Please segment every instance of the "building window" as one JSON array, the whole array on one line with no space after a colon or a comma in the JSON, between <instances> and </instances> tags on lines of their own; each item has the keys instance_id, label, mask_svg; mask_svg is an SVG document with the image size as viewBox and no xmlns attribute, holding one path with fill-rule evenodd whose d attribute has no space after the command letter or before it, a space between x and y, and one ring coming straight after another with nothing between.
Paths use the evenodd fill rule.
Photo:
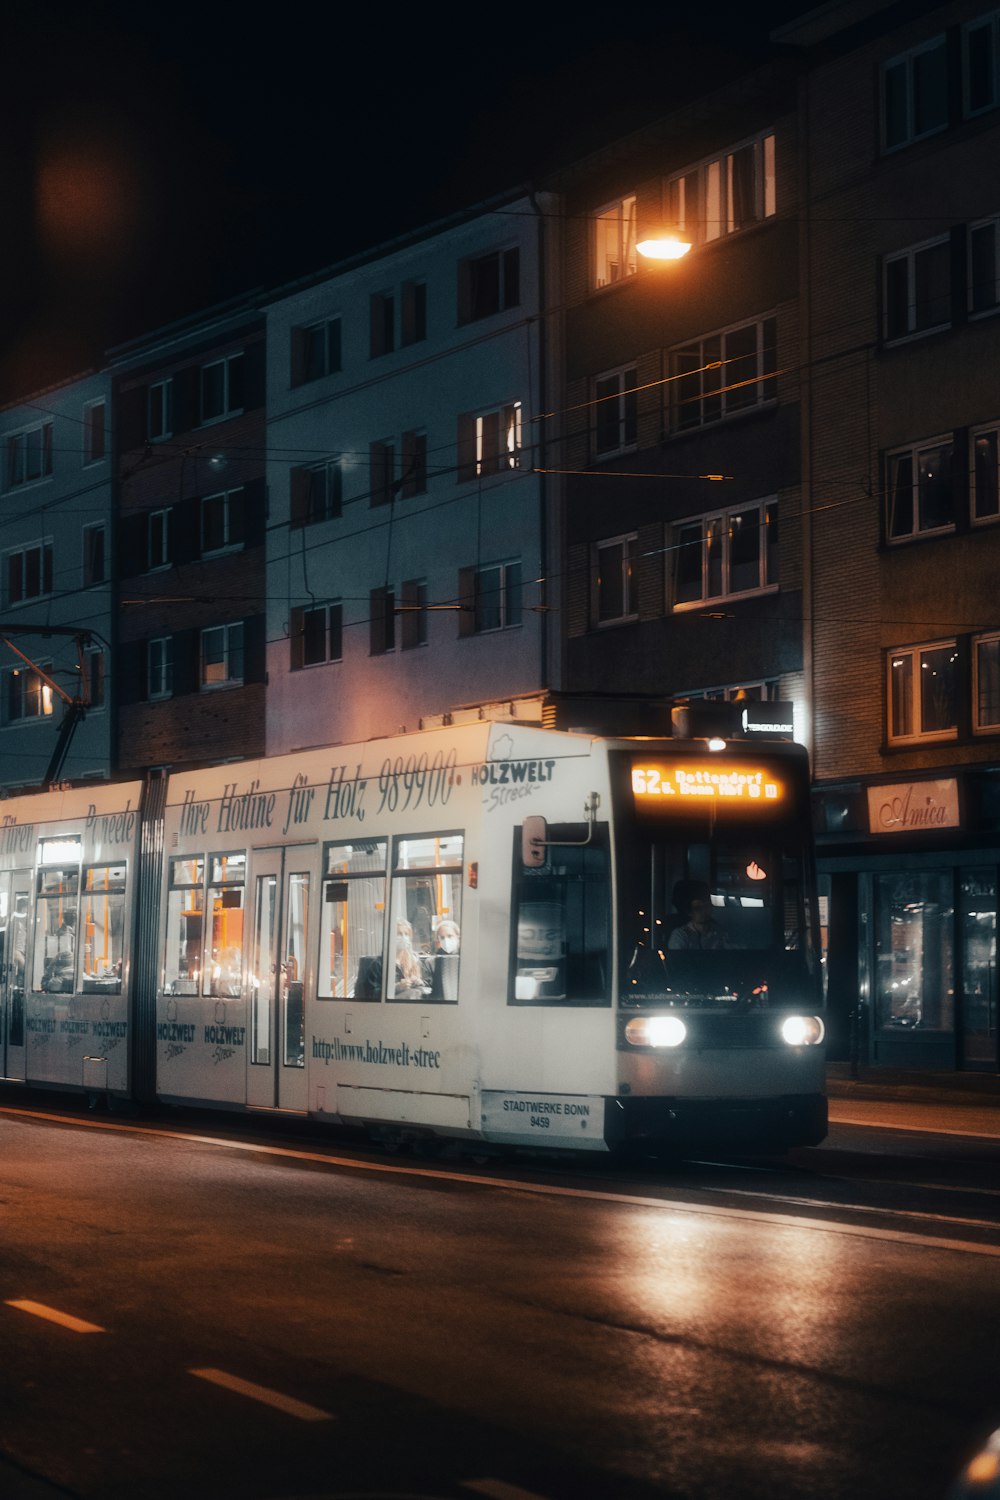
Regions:
<instances>
[{"instance_id":1,"label":"building window","mask_svg":"<svg viewBox=\"0 0 1000 1500\"><path fill-rule=\"evenodd\" d=\"M739 507L694 519L676 526L673 538L673 608L679 609L715 599L750 594L776 588L778 584L778 501L772 500Z\"/></svg>"},{"instance_id":2,"label":"building window","mask_svg":"<svg viewBox=\"0 0 1000 1500\"><path fill-rule=\"evenodd\" d=\"M296 386L314 381L341 370L341 321L339 317L293 329L291 339L291 384Z\"/></svg>"},{"instance_id":3,"label":"building window","mask_svg":"<svg viewBox=\"0 0 1000 1500\"><path fill-rule=\"evenodd\" d=\"M488 412L476 414L465 414L459 417L459 450L458 481L462 482L478 477L506 472L519 466L522 443L522 409L519 400Z\"/></svg>"},{"instance_id":4,"label":"building window","mask_svg":"<svg viewBox=\"0 0 1000 1500\"><path fill-rule=\"evenodd\" d=\"M965 25L963 36L963 64L964 112L968 118L993 108L1000 102L1000 77L997 72L1000 61L1000 12L993 12Z\"/></svg>"},{"instance_id":5,"label":"building window","mask_svg":"<svg viewBox=\"0 0 1000 1500\"><path fill-rule=\"evenodd\" d=\"M768 133L744 142L675 176L669 183L670 221L697 243L707 243L752 226L776 214L775 134Z\"/></svg>"},{"instance_id":6,"label":"building window","mask_svg":"<svg viewBox=\"0 0 1000 1500\"><path fill-rule=\"evenodd\" d=\"M673 352L673 372L674 425L677 430L685 430L707 424L739 413L776 399L776 319L771 317L705 337L696 343Z\"/></svg>"},{"instance_id":7,"label":"building window","mask_svg":"<svg viewBox=\"0 0 1000 1500\"><path fill-rule=\"evenodd\" d=\"M147 393L147 436L150 441L157 441L171 436L173 431L173 381L171 377L149 385Z\"/></svg>"},{"instance_id":8,"label":"building window","mask_svg":"<svg viewBox=\"0 0 1000 1500\"><path fill-rule=\"evenodd\" d=\"M377 440L370 443L370 506L375 507L391 503L394 497L395 469L395 444L388 440Z\"/></svg>"},{"instance_id":9,"label":"building window","mask_svg":"<svg viewBox=\"0 0 1000 1500\"><path fill-rule=\"evenodd\" d=\"M388 586L370 590L369 620L370 628L370 655L381 655L393 650L395 646L395 626L396 604L394 589Z\"/></svg>"},{"instance_id":10,"label":"building window","mask_svg":"<svg viewBox=\"0 0 1000 1500\"><path fill-rule=\"evenodd\" d=\"M422 580L407 580L402 583L400 608L401 622L400 636L402 650L412 649L427 643L427 615L428 595L426 582Z\"/></svg>"},{"instance_id":11,"label":"building window","mask_svg":"<svg viewBox=\"0 0 1000 1500\"><path fill-rule=\"evenodd\" d=\"M968 285L967 303L969 313L973 316L995 312L1000 304L1000 220L994 217L970 225L968 235L968 263L967 267Z\"/></svg>"},{"instance_id":12,"label":"building window","mask_svg":"<svg viewBox=\"0 0 1000 1500\"><path fill-rule=\"evenodd\" d=\"M242 621L234 623L205 629L201 631L200 669L200 685L203 690L240 685L243 681L244 663L244 628Z\"/></svg>"},{"instance_id":13,"label":"building window","mask_svg":"<svg viewBox=\"0 0 1000 1500\"><path fill-rule=\"evenodd\" d=\"M395 299L392 292L386 291L372 294L370 298L370 353L372 358L378 357L393 351L395 346Z\"/></svg>"},{"instance_id":14,"label":"building window","mask_svg":"<svg viewBox=\"0 0 1000 1500\"><path fill-rule=\"evenodd\" d=\"M951 319L950 282L950 243L948 237L943 237L885 258L884 266L884 332L887 342L949 327Z\"/></svg>"},{"instance_id":15,"label":"building window","mask_svg":"<svg viewBox=\"0 0 1000 1500\"><path fill-rule=\"evenodd\" d=\"M51 594L53 587L53 550L51 542L46 541L24 549L8 553L6 559L7 605L13 605Z\"/></svg>"},{"instance_id":16,"label":"building window","mask_svg":"<svg viewBox=\"0 0 1000 1500\"><path fill-rule=\"evenodd\" d=\"M244 402L244 355L236 354L201 367L200 385L200 411L202 424L242 411Z\"/></svg>"},{"instance_id":17,"label":"building window","mask_svg":"<svg viewBox=\"0 0 1000 1500\"><path fill-rule=\"evenodd\" d=\"M971 500L971 518L973 522L994 520L1000 517L1000 438L1000 430L996 425L973 433L971 437L972 451L972 472L973 486Z\"/></svg>"},{"instance_id":18,"label":"building window","mask_svg":"<svg viewBox=\"0 0 1000 1500\"><path fill-rule=\"evenodd\" d=\"M202 555L206 556L241 546L244 541L244 492L241 488L204 497L201 502L202 536Z\"/></svg>"},{"instance_id":19,"label":"building window","mask_svg":"<svg viewBox=\"0 0 1000 1500\"><path fill-rule=\"evenodd\" d=\"M338 518L342 515L342 501L343 469L339 456L316 465L293 467L290 473L290 527L296 528Z\"/></svg>"},{"instance_id":20,"label":"building window","mask_svg":"<svg viewBox=\"0 0 1000 1500\"><path fill-rule=\"evenodd\" d=\"M11 490L52 475L53 462L53 423L49 421L8 435L5 440L6 456L6 487Z\"/></svg>"},{"instance_id":21,"label":"building window","mask_svg":"<svg viewBox=\"0 0 1000 1500\"><path fill-rule=\"evenodd\" d=\"M636 235L636 197L633 193L597 210L593 216L593 286L598 289L612 285L636 274L637 268Z\"/></svg>"},{"instance_id":22,"label":"building window","mask_svg":"<svg viewBox=\"0 0 1000 1500\"><path fill-rule=\"evenodd\" d=\"M460 635L479 634L517 627L521 624L522 602L521 562L513 560L477 568L463 569L460 578L460 597L464 601L460 614Z\"/></svg>"},{"instance_id":23,"label":"building window","mask_svg":"<svg viewBox=\"0 0 1000 1500\"><path fill-rule=\"evenodd\" d=\"M402 284L400 315L401 319L400 336L401 345L405 347L424 340L427 333L427 290L425 282L410 280Z\"/></svg>"},{"instance_id":24,"label":"building window","mask_svg":"<svg viewBox=\"0 0 1000 1500\"><path fill-rule=\"evenodd\" d=\"M342 659L343 612L340 602L317 607L293 609L290 623L291 667L293 671Z\"/></svg>"},{"instance_id":25,"label":"building window","mask_svg":"<svg viewBox=\"0 0 1000 1500\"><path fill-rule=\"evenodd\" d=\"M954 524L954 447L951 439L938 439L933 442L896 451L887 455L887 536L890 541L905 540L921 534L951 529Z\"/></svg>"},{"instance_id":26,"label":"building window","mask_svg":"<svg viewBox=\"0 0 1000 1500\"><path fill-rule=\"evenodd\" d=\"M149 639L147 643L146 661L147 671L147 696L150 700L163 699L171 696L173 689L173 649L171 637Z\"/></svg>"},{"instance_id":27,"label":"building window","mask_svg":"<svg viewBox=\"0 0 1000 1500\"><path fill-rule=\"evenodd\" d=\"M402 435L402 467L400 483L400 489L403 499L425 493L427 488L427 433L422 431L408 431Z\"/></svg>"},{"instance_id":28,"label":"building window","mask_svg":"<svg viewBox=\"0 0 1000 1500\"><path fill-rule=\"evenodd\" d=\"M83 417L84 431L84 464L90 464L104 459L106 452L106 404L103 399L85 404Z\"/></svg>"},{"instance_id":29,"label":"building window","mask_svg":"<svg viewBox=\"0 0 1000 1500\"><path fill-rule=\"evenodd\" d=\"M94 709L103 708L105 704L105 656L102 650L91 650L86 653L87 682L89 697L89 708Z\"/></svg>"},{"instance_id":30,"label":"building window","mask_svg":"<svg viewBox=\"0 0 1000 1500\"><path fill-rule=\"evenodd\" d=\"M780 699L779 683L776 678L684 692L683 698L690 701L724 701L728 702L747 700L757 702L774 702Z\"/></svg>"},{"instance_id":31,"label":"building window","mask_svg":"<svg viewBox=\"0 0 1000 1500\"><path fill-rule=\"evenodd\" d=\"M106 582L106 532L103 524L86 526L83 530L83 578L84 588Z\"/></svg>"},{"instance_id":32,"label":"building window","mask_svg":"<svg viewBox=\"0 0 1000 1500\"><path fill-rule=\"evenodd\" d=\"M888 672L889 740L895 742L955 737L957 725L958 651L954 640L924 646L894 650L887 654Z\"/></svg>"},{"instance_id":33,"label":"building window","mask_svg":"<svg viewBox=\"0 0 1000 1500\"><path fill-rule=\"evenodd\" d=\"M5 723L15 723L27 719L51 716L53 712L53 699L52 690L43 680L37 671L32 668L23 667L10 669L5 674L6 680L4 698ZM47 673L51 671L51 662L45 662L38 665Z\"/></svg>"},{"instance_id":34,"label":"building window","mask_svg":"<svg viewBox=\"0 0 1000 1500\"><path fill-rule=\"evenodd\" d=\"M637 441L637 371L635 366L599 375L594 382L594 450L597 457L605 457L633 448Z\"/></svg>"},{"instance_id":35,"label":"building window","mask_svg":"<svg viewBox=\"0 0 1000 1500\"><path fill-rule=\"evenodd\" d=\"M973 690L975 710L974 717L974 729L978 732L997 732L1000 728L1000 633L978 638L974 643L973 665L974 675Z\"/></svg>"},{"instance_id":36,"label":"building window","mask_svg":"<svg viewBox=\"0 0 1000 1500\"><path fill-rule=\"evenodd\" d=\"M459 323L475 321L518 306L520 302L519 248L514 247L461 261L459 267Z\"/></svg>"},{"instance_id":37,"label":"building window","mask_svg":"<svg viewBox=\"0 0 1000 1500\"><path fill-rule=\"evenodd\" d=\"M883 144L884 151L893 151L946 128L948 121L948 81L945 37L941 35L928 42L883 64L881 73Z\"/></svg>"},{"instance_id":38,"label":"building window","mask_svg":"<svg viewBox=\"0 0 1000 1500\"><path fill-rule=\"evenodd\" d=\"M635 532L596 543L595 549L594 616L598 624L616 623L636 618L638 609L638 537Z\"/></svg>"},{"instance_id":39,"label":"building window","mask_svg":"<svg viewBox=\"0 0 1000 1500\"><path fill-rule=\"evenodd\" d=\"M160 509L149 513L147 517L147 569L151 571L168 566L171 561L171 514L169 509Z\"/></svg>"}]
</instances>

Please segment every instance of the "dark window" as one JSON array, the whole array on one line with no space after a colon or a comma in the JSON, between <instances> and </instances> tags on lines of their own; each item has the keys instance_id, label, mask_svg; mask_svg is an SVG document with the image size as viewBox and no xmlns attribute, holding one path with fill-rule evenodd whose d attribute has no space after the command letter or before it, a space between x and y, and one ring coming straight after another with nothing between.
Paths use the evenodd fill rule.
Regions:
<instances>
[{"instance_id":1,"label":"dark window","mask_svg":"<svg viewBox=\"0 0 1000 1500\"><path fill-rule=\"evenodd\" d=\"M520 305L519 249L514 247L466 260L459 265L459 322L474 321Z\"/></svg>"},{"instance_id":2,"label":"dark window","mask_svg":"<svg viewBox=\"0 0 1000 1500\"><path fill-rule=\"evenodd\" d=\"M372 507L388 504L392 501L395 473L395 447L391 441L377 440L370 443L370 503Z\"/></svg>"},{"instance_id":3,"label":"dark window","mask_svg":"<svg viewBox=\"0 0 1000 1500\"><path fill-rule=\"evenodd\" d=\"M546 833L545 865L537 868L524 868L521 847L521 829L515 829L513 924L515 967L509 1003L525 1005L608 1005L610 1001L610 887L607 825L549 824Z\"/></svg>"},{"instance_id":4,"label":"dark window","mask_svg":"<svg viewBox=\"0 0 1000 1500\"><path fill-rule=\"evenodd\" d=\"M395 590L388 587L374 589L370 591L370 655L381 655L394 649L395 641Z\"/></svg>"},{"instance_id":5,"label":"dark window","mask_svg":"<svg viewBox=\"0 0 1000 1500\"><path fill-rule=\"evenodd\" d=\"M102 400L87 404L84 409L84 462L88 464L104 459L106 450L106 403Z\"/></svg>"},{"instance_id":6,"label":"dark window","mask_svg":"<svg viewBox=\"0 0 1000 1500\"><path fill-rule=\"evenodd\" d=\"M404 498L425 493L427 486L427 436L425 432L412 431L403 433L402 444L401 494Z\"/></svg>"},{"instance_id":7,"label":"dark window","mask_svg":"<svg viewBox=\"0 0 1000 1500\"><path fill-rule=\"evenodd\" d=\"M105 532L103 524L85 527L83 533L83 579L85 587L103 583L106 578Z\"/></svg>"},{"instance_id":8,"label":"dark window","mask_svg":"<svg viewBox=\"0 0 1000 1500\"><path fill-rule=\"evenodd\" d=\"M401 290L401 344L405 346L424 340L427 332L426 314L427 302L427 285L421 281L408 281L403 283Z\"/></svg>"},{"instance_id":9,"label":"dark window","mask_svg":"<svg viewBox=\"0 0 1000 1500\"><path fill-rule=\"evenodd\" d=\"M401 648L405 650L414 648L427 643L427 584L422 580L410 580L402 582L401 591L401 626L400 630Z\"/></svg>"},{"instance_id":10,"label":"dark window","mask_svg":"<svg viewBox=\"0 0 1000 1500\"><path fill-rule=\"evenodd\" d=\"M173 427L173 381L171 377L148 386L147 395L147 435L150 441L159 440L172 435Z\"/></svg>"},{"instance_id":11,"label":"dark window","mask_svg":"<svg viewBox=\"0 0 1000 1500\"><path fill-rule=\"evenodd\" d=\"M371 342L370 351L372 359L393 351L395 344L395 299L391 292L373 293L370 299L370 320Z\"/></svg>"},{"instance_id":12,"label":"dark window","mask_svg":"<svg viewBox=\"0 0 1000 1500\"><path fill-rule=\"evenodd\" d=\"M290 524L293 528L338 518L342 513L342 487L343 473L340 459L336 458L317 465L295 467L291 471Z\"/></svg>"},{"instance_id":13,"label":"dark window","mask_svg":"<svg viewBox=\"0 0 1000 1500\"><path fill-rule=\"evenodd\" d=\"M637 438L637 370L633 367L599 377L595 382L595 430L595 453L601 457L635 445Z\"/></svg>"}]
</instances>

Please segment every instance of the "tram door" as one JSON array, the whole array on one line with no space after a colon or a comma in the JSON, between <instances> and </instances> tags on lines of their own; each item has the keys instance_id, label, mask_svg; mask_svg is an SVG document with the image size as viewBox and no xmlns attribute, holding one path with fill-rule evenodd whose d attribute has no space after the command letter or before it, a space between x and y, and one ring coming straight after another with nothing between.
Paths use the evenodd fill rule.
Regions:
<instances>
[{"instance_id":1,"label":"tram door","mask_svg":"<svg viewBox=\"0 0 1000 1500\"><path fill-rule=\"evenodd\" d=\"M310 866L316 854L313 846L253 851L253 908L249 976L249 1016L247 1102L251 1107L306 1111L307 1087L305 1060L305 998L310 982Z\"/></svg>"},{"instance_id":2,"label":"tram door","mask_svg":"<svg viewBox=\"0 0 1000 1500\"><path fill-rule=\"evenodd\" d=\"M0 876L0 1018L0 1075L7 1079L24 1080L26 1047L25 1020L27 925L30 890L30 876L22 871Z\"/></svg>"}]
</instances>

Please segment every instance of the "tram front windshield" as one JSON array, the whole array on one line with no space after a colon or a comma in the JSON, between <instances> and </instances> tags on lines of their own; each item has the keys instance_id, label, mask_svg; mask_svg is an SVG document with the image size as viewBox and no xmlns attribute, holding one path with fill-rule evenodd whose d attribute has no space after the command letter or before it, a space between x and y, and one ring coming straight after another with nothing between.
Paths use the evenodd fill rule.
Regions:
<instances>
[{"instance_id":1,"label":"tram front windshield","mask_svg":"<svg viewBox=\"0 0 1000 1500\"><path fill-rule=\"evenodd\" d=\"M620 998L624 1006L795 1007L818 1002L811 865L805 800L789 768L756 762L750 769L728 760L720 774L717 763L700 758L639 760L629 756L628 777L621 785L617 838Z\"/></svg>"}]
</instances>

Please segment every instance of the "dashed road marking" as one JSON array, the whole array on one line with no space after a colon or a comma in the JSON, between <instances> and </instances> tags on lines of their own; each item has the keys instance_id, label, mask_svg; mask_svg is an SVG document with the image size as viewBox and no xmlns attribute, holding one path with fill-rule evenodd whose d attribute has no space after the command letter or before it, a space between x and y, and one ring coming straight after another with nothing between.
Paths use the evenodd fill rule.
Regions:
<instances>
[{"instance_id":1,"label":"dashed road marking","mask_svg":"<svg viewBox=\"0 0 1000 1500\"><path fill-rule=\"evenodd\" d=\"M29 1299L7 1299L5 1304L59 1325L77 1333L102 1333L106 1331L103 1327L46 1305Z\"/></svg>"},{"instance_id":2,"label":"dashed road marking","mask_svg":"<svg viewBox=\"0 0 1000 1500\"><path fill-rule=\"evenodd\" d=\"M212 1368L199 1368L188 1371L192 1375L262 1403L304 1421L318 1421L333 1420L331 1414L286 1395L220 1370Z\"/></svg>"}]
</instances>

